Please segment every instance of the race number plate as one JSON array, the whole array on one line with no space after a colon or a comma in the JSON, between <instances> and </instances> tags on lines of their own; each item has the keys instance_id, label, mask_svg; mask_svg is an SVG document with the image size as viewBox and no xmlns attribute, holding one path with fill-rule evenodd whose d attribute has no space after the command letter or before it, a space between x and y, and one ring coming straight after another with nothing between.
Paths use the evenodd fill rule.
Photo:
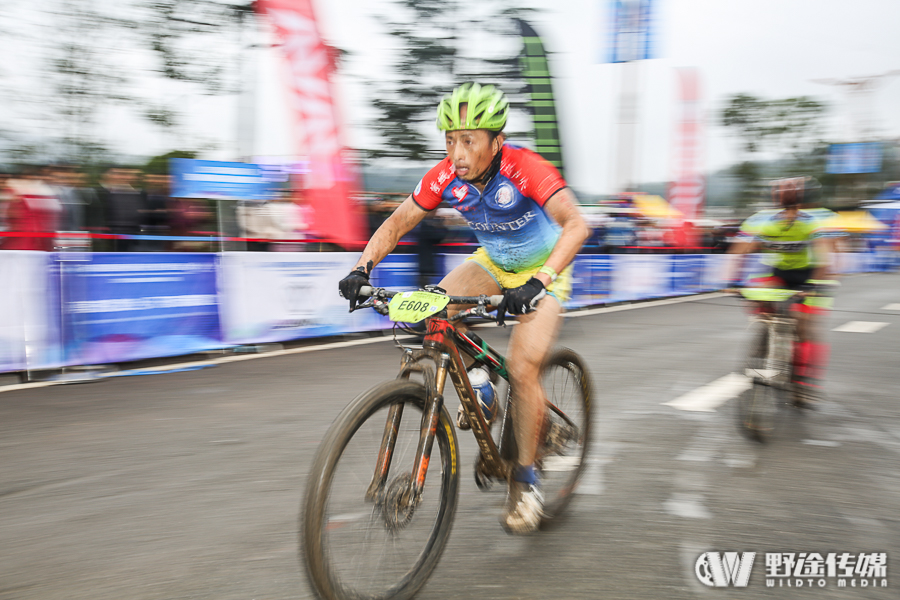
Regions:
<instances>
[{"instance_id":1,"label":"race number plate","mask_svg":"<svg viewBox=\"0 0 900 600\"><path fill-rule=\"evenodd\" d=\"M444 295L421 291L403 292L394 296L389 303L389 318L393 321L411 323L417 323L428 317L432 316L446 307L449 302L449 297Z\"/></svg>"},{"instance_id":2,"label":"race number plate","mask_svg":"<svg viewBox=\"0 0 900 600\"><path fill-rule=\"evenodd\" d=\"M756 302L778 302L786 300L798 292L791 290L773 288L743 288L739 291L746 299Z\"/></svg>"}]
</instances>

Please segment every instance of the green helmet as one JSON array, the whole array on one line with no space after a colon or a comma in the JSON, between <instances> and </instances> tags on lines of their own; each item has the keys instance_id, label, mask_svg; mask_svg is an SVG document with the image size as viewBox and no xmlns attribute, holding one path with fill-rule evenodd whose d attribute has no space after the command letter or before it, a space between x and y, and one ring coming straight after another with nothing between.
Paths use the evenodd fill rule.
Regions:
<instances>
[{"instance_id":1,"label":"green helmet","mask_svg":"<svg viewBox=\"0 0 900 600\"><path fill-rule=\"evenodd\" d=\"M485 129L493 131L501 131L506 123L509 107L509 103L504 93L494 86L469 82L461 85L454 90L451 95L444 96L437 109L437 126L440 131L451 131L475 129ZM465 123L460 120L460 104L467 104L468 108Z\"/></svg>"}]
</instances>

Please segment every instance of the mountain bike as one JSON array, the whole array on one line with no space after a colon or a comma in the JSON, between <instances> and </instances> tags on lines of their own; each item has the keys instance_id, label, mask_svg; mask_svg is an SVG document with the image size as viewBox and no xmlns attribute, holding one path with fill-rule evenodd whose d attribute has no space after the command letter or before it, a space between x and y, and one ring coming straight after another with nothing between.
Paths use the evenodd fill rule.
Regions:
<instances>
[{"instance_id":1,"label":"mountain bike","mask_svg":"<svg viewBox=\"0 0 900 600\"><path fill-rule=\"evenodd\" d=\"M460 455L456 430L445 405L443 392L448 374L467 416L479 448L474 467L475 482L482 491L510 477L517 455L513 428L515 392L507 382L504 406L494 426L498 434L493 435L467 375L463 354L490 371L499 384L509 380L505 358L473 332L456 326L474 319L497 320L488 309L498 305L503 296L449 296L433 285L421 291L405 292L365 287L361 294L369 297L359 308L371 307L408 330L411 324L426 325L421 348L403 347L398 378L377 385L353 400L335 420L319 447L310 472L301 513L300 557L315 591L326 600L411 598L425 583L436 566L449 537L458 501L460 472ZM545 502L542 526L559 516L570 500L582 471L590 443L592 383L582 358L569 349L555 349L542 366L541 378L548 400L535 466L540 473ZM447 306L458 306L459 313L449 316Z\"/></svg>"},{"instance_id":2,"label":"mountain bike","mask_svg":"<svg viewBox=\"0 0 900 600\"><path fill-rule=\"evenodd\" d=\"M754 314L750 326L750 343L744 365L744 373L752 383L750 389L738 397L737 412L740 425L747 435L761 442L769 440L776 427L779 409L789 405L798 391L794 382L794 351L797 340L797 321L791 311L793 305L814 298L819 306L828 306L831 300L821 292L825 287L834 283L823 281L807 290L799 290L760 287L739 289L741 295L754 304Z\"/></svg>"}]
</instances>

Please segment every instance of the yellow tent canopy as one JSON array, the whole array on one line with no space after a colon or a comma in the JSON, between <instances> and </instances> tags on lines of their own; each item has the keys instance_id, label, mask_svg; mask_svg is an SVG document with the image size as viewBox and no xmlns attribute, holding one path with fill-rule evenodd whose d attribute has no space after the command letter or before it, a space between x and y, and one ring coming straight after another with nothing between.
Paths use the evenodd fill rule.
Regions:
<instances>
[{"instance_id":1,"label":"yellow tent canopy","mask_svg":"<svg viewBox=\"0 0 900 600\"><path fill-rule=\"evenodd\" d=\"M866 210L859 210L857 211L842 211L827 219L822 222L822 228L835 231L844 231L850 233L855 233L875 231L886 229L889 227L870 215Z\"/></svg>"},{"instance_id":2,"label":"yellow tent canopy","mask_svg":"<svg viewBox=\"0 0 900 600\"><path fill-rule=\"evenodd\" d=\"M673 207L661 197L657 195L637 195L633 197L634 205L642 215L651 218L658 219L671 218L673 219L682 217L682 213Z\"/></svg>"}]
</instances>

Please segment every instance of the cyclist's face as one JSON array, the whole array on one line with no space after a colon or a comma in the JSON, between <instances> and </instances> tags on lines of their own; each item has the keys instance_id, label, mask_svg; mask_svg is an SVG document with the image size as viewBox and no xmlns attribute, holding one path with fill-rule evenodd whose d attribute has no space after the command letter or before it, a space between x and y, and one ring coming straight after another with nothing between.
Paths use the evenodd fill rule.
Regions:
<instances>
[{"instance_id":1,"label":"cyclist's face","mask_svg":"<svg viewBox=\"0 0 900 600\"><path fill-rule=\"evenodd\" d=\"M495 155L499 152L502 141L500 135L492 140L487 130L477 129L471 130L450 131L446 132L445 140L447 153L455 168L456 174L460 179L469 181L478 180L488 170ZM461 120L465 121L467 106L462 106L461 111Z\"/></svg>"}]
</instances>

